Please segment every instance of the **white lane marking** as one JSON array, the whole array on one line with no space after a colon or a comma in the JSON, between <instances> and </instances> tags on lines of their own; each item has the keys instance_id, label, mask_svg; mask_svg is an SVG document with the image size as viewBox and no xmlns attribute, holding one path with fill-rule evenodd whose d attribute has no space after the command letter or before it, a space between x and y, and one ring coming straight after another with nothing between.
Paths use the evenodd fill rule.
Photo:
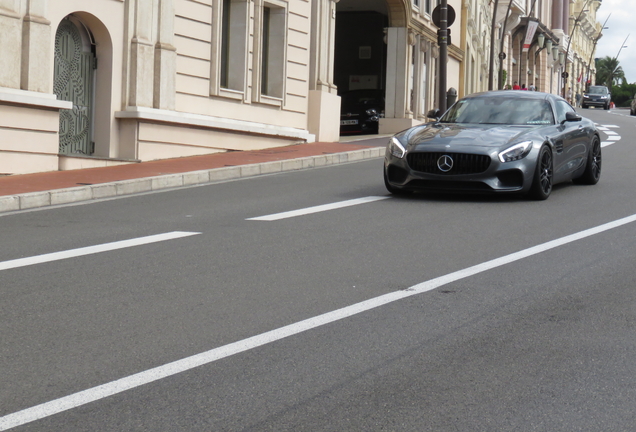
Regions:
<instances>
[{"instance_id":1,"label":"white lane marking","mask_svg":"<svg viewBox=\"0 0 636 432\"><path fill-rule=\"evenodd\" d=\"M120 393L206 364L328 324L338 321L393 302L436 289L441 286L565 245L636 221L636 214L557 239L436 278L413 286L405 290L390 293L292 324L198 354L141 372L95 387L0 417L0 432L25 424Z\"/></svg>"},{"instance_id":2,"label":"white lane marking","mask_svg":"<svg viewBox=\"0 0 636 432\"><path fill-rule=\"evenodd\" d=\"M612 128L620 128L616 125L598 125L597 129L604 132L607 136L607 141L601 141L601 148L606 147L610 145L615 143L621 139L621 136L616 132L609 129Z\"/></svg>"},{"instance_id":3,"label":"white lane marking","mask_svg":"<svg viewBox=\"0 0 636 432\"><path fill-rule=\"evenodd\" d=\"M268 215L246 219L246 220L267 221L274 221L289 218L326 211L373 202L392 198L389 196L370 196L361 198L349 200L328 204L310 207L302 209Z\"/></svg>"},{"instance_id":4,"label":"white lane marking","mask_svg":"<svg viewBox=\"0 0 636 432\"><path fill-rule=\"evenodd\" d=\"M45 254L0 262L0 271L15 268L71 258L104 252L147 244L202 234L198 232L187 232L175 231L167 233L154 235L92 246Z\"/></svg>"}]
</instances>

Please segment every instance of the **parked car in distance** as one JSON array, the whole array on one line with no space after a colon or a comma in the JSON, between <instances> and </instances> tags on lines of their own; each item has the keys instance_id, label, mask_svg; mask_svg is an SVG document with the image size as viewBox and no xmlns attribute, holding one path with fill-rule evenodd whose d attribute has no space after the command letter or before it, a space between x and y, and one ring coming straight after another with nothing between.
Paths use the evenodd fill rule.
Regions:
<instances>
[{"instance_id":1,"label":"parked car in distance","mask_svg":"<svg viewBox=\"0 0 636 432\"><path fill-rule=\"evenodd\" d=\"M630 109L630 115L635 116L636 114L636 95L635 93L634 97L631 102Z\"/></svg>"},{"instance_id":2,"label":"parked car in distance","mask_svg":"<svg viewBox=\"0 0 636 432\"><path fill-rule=\"evenodd\" d=\"M591 106L597 106L602 107L606 110L609 110L610 106L611 98L611 94L606 86L590 86L587 92L584 92L583 97L581 103L582 108L587 108Z\"/></svg>"},{"instance_id":3,"label":"parked car in distance","mask_svg":"<svg viewBox=\"0 0 636 432\"><path fill-rule=\"evenodd\" d=\"M599 133L591 120L582 117L561 97L545 93L522 91L495 91L473 94L459 100L445 113L429 112L428 116L439 120L402 131L391 138L387 146L384 163L384 183L389 192L402 195L414 192L510 193L529 194L533 199L544 200L551 194L554 184L570 181L581 184L597 184L601 173L601 147Z\"/></svg>"},{"instance_id":4,"label":"parked car in distance","mask_svg":"<svg viewBox=\"0 0 636 432\"><path fill-rule=\"evenodd\" d=\"M384 91L375 89L365 89L361 90L353 90L341 94L341 111L340 134L377 134L379 130L379 119L384 116L385 102Z\"/></svg>"}]
</instances>

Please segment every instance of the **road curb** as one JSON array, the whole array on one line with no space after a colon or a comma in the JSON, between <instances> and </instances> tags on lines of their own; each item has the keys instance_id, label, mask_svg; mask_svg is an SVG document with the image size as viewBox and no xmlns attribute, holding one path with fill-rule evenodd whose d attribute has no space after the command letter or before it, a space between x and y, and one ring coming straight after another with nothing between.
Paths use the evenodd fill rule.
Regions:
<instances>
[{"instance_id":1,"label":"road curb","mask_svg":"<svg viewBox=\"0 0 636 432\"><path fill-rule=\"evenodd\" d=\"M373 147L365 149L285 160L196 171L150 177L45 191L4 196L0 196L0 213L102 199L177 188L187 186L210 184L236 179L253 177L281 172L295 171L359 161L382 157L385 151L385 147Z\"/></svg>"}]
</instances>

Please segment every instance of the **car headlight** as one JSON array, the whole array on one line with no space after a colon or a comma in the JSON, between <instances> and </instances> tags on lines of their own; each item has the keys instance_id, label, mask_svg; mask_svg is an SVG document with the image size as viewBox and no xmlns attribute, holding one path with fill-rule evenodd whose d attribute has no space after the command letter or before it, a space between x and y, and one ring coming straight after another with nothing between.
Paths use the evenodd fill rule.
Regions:
<instances>
[{"instance_id":1,"label":"car headlight","mask_svg":"<svg viewBox=\"0 0 636 432\"><path fill-rule=\"evenodd\" d=\"M599 98L604 100L608 98L608 96L602 96Z\"/></svg>"},{"instance_id":2,"label":"car headlight","mask_svg":"<svg viewBox=\"0 0 636 432\"><path fill-rule=\"evenodd\" d=\"M526 141L514 145L498 154L499 160L504 163L519 160L527 156L530 151L532 147L532 141Z\"/></svg>"},{"instance_id":3,"label":"car headlight","mask_svg":"<svg viewBox=\"0 0 636 432\"><path fill-rule=\"evenodd\" d=\"M392 155L400 159L404 157L406 153L406 149L398 139L394 137L392 137L389 143L389 150Z\"/></svg>"},{"instance_id":4,"label":"car headlight","mask_svg":"<svg viewBox=\"0 0 636 432\"><path fill-rule=\"evenodd\" d=\"M367 111L366 109L366 114L370 116L374 116L377 115L377 111L374 109L368 109Z\"/></svg>"}]
</instances>

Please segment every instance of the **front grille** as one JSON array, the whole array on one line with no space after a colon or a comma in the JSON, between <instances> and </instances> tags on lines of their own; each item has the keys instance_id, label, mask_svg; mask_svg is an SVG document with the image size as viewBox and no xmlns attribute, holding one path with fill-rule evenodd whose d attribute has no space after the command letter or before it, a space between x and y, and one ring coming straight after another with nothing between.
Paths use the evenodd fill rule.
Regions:
<instances>
[{"instance_id":1,"label":"front grille","mask_svg":"<svg viewBox=\"0 0 636 432\"><path fill-rule=\"evenodd\" d=\"M484 155L457 153L427 152L415 152L407 155L407 161L411 169L415 171L432 174L449 175L455 175L476 174L484 172L488 169L491 161L490 156ZM449 171L445 172L439 169L438 164L438 160L445 155L450 156L453 161L453 166Z\"/></svg>"}]
</instances>

